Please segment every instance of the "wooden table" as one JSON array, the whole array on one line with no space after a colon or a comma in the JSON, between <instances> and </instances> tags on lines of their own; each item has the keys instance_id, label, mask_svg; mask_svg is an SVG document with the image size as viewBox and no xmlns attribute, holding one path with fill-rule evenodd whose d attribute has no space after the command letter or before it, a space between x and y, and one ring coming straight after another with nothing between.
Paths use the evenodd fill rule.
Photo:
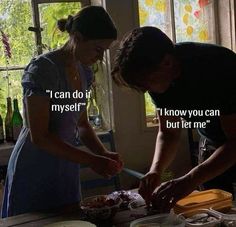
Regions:
<instances>
[{"instance_id":1,"label":"wooden table","mask_svg":"<svg viewBox=\"0 0 236 227\"><path fill-rule=\"evenodd\" d=\"M3 219L0 219L0 227L42 227L48 224L49 224L62 221L77 220L84 220L86 221L85 217L82 215L80 210L78 209L73 208L73 209L65 211L50 213L29 213L15 216ZM99 223L95 223L97 227L128 227L130 226L130 222L136 219L140 218L144 216L147 216L147 211L144 206L134 210L125 210L117 212L117 213L113 218L113 219L105 222ZM234 208L236 204L236 203L234 203Z\"/></svg>"},{"instance_id":2,"label":"wooden table","mask_svg":"<svg viewBox=\"0 0 236 227\"><path fill-rule=\"evenodd\" d=\"M15 226L20 227L42 227L45 225L52 223L61 221L78 220L86 220L85 218L78 209L73 209L69 211L58 212L52 213L29 213L2 219L0 219L0 227L11 227ZM113 218L113 219L108 221L99 223L94 223L99 227L129 227L130 222L133 220L137 219L137 218L147 214L146 209L143 207L138 208L138 209L130 211L131 210L125 210L117 212L117 213Z\"/></svg>"}]
</instances>

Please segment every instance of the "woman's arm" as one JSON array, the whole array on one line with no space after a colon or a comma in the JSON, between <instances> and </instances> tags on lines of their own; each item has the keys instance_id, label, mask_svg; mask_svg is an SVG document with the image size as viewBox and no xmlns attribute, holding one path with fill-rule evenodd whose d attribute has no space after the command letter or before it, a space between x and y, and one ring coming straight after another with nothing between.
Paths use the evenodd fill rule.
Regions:
<instances>
[{"instance_id":1,"label":"woman's arm","mask_svg":"<svg viewBox=\"0 0 236 227\"><path fill-rule=\"evenodd\" d=\"M91 125L89 124L87 116L87 111L84 111L78 123L79 129L79 135L81 140L90 150L96 154L100 155L105 156L112 159L117 161L121 170L123 166L123 162L121 159L119 154L118 153L110 152L103 144L97 136Z\"/></svg>"},{"instance_id":2,"label":"woman's arm","mask_svg":"<svg viewBox=\"0 0 236 227\"><path fill-rule=\"evenodd\" d=\"M79 129L79 136L81 141L92 151L97 154L102 155L107 151L106 147L100 141L92 127L88 121L87 115L87 111L85 110L82 114L80 118L78 123Z\"/></svg>"},{"instance_id":3,"label":"woman's arm","mask_svg":"<svg viewBox=\"0 0 236 227\"><path fill-rule=\"evenodd\" d=\"M56 135L49 131L49 117L50 101L49 97L43 96L28 96L27 99L27 113L30 130L31 138L32 142L39 147L56 156L73 162L87 164L98 173L104 176L113 175L117 173L118 171L117 163L111 159L93 154L79 149L71 145L66 143L62 140Z\"/></svg>"}]
</instances>

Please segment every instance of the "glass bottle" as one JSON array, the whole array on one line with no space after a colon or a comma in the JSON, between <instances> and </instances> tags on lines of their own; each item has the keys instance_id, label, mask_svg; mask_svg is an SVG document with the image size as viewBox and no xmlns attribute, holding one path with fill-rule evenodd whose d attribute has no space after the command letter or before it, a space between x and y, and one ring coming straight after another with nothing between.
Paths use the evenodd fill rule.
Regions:
<instances>
[{"instance_id":1,"label":"glass bottle","mask_svg":"<svg viewBox=\"0 0 236 227\"><path fill-rule=\"evenodd\" d=\"M14 99L13 102L14 109L12 117L12 121L13 135L13 142L16 142L21 130L23 124L23 120L21 115L19 111L18 104L18 100L16 99Z\"/></svg>"},{"instance_id":2,"label":"glass bottle","mask_svg":"<svg viewBox=\"0 0 236 227\"><path fill-rule=\"evenodd\" d=\"M92 126L94 128L100 128L101 126L101 118L99 113L99 109L96 103L96 101L92 96L89 98L88 111L88 116L89 122Z\"/></svg>"},{"instance_id":3,"label":"glass bottle","mask_svg":"<svg viewBox=\"0 0 236 227\"><path fill-rule=\"evenodd\" d=\"M4 135L3 124L3 120L1 114L0 117L0 144L4 143Z\"/></svg>"},{"instance_id":4,"label":"glass bottle","mask_svg":"<svg viewBox=\"0 0 236 227\"><path fill-rule=\"evenodd\" d=\"M7 97L7 111L5 119L5 130L6 140L7 142L11 142L13 141L13 137L12 122L11 123L12 117L12 111L11 98L9 97Z\"/></svg>"}]
</instances>

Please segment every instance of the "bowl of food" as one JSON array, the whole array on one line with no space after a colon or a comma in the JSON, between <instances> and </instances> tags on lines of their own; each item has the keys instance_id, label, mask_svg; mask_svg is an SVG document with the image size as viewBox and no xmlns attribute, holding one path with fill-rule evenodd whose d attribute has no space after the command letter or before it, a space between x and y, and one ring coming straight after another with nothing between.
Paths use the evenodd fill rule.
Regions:
<instances>
[{"instance_id":1,"label":"bowl of food","mask_svg":"<svg viewBox=\"0 0 236 227\"><path fill-rule=\"evenodd\" d=\"M104 220L112 218L116 213L117 212L122 201L119 197L115 197L115 198L108 195L99 195L95 196L89 197L81 201L80 206L83 212L89 219L96 220Z\"/></svg>"},{"instance_id":2,"label":"bowl of food","mask_svg":"<svg viewBox=\"0 0 236 227\"><path fill-rule=\"evenodd\" d=\"M196 210L188 212L183 213L178 216L185 218L186 226L187 227L216 227L221 226L222 216L218 213L212 211L208 209L198 209L200 210Z\"/></svg>"},{"instance_id":3,"label":"bowl of food","mask_svg":"<svg viewBox=\"0 0 236 227\"><path fill-rule=\"evenodd\" d=\"M130 204L133 202L135 202L139 204L144 203L145 205L145 202L141 196L141 195L135 192L130 191L120 190L121 191L116 191L110 194L111 197L113 198L117 198L117 197L121 199L122 201L120 205L121 210L122 209L125 209L130 208Z\"/></svg>"}]
</instances>

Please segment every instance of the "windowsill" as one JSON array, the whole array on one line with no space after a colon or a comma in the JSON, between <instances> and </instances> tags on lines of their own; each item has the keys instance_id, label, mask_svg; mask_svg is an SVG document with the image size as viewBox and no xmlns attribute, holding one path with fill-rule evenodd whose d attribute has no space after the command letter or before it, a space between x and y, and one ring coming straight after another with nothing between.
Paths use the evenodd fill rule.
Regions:
<instances>
[{"instance_id":1,"label":"windowsill","mask_svg":"<svg viewBox=\"0 0 236 227\"><path fill-rule=\"evenodd\" d=\"M146 127L149 128L157 127L159 124L157 123L150 122L146 122Z\"/></svg>"},{"instance_id":2,"label":"windowsill","mask_svg":"<svg viewBox=\"0 0 236 227\"><path fill-rule=\"evenodd\" d=\"M10 143L6 142L2 144L0 144L0 152L2 152L10 150L14 147L14 143Z\"/></svg>"},{"instance_id":3,"label":"windowsill","mask_svg":"<svg viewBox=\"0 0 236 227\"><path fill-rule=\"evenodd\" d=\"M159 125L158 120L156 116L157 115L152 114L154 115L146 115L146 128L153 128L158 126Z\"/></svg>"}]
</instances>

